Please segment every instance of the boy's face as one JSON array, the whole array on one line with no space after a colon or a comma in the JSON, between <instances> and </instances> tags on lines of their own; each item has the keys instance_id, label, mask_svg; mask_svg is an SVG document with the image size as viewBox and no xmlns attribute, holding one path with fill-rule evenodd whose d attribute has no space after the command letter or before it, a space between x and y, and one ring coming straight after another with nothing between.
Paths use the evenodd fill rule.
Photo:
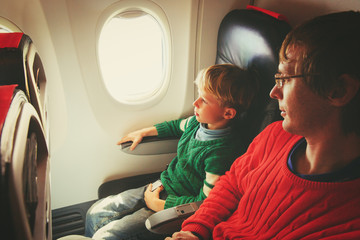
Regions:
<instances>
[{"instance_id":1,"label":"boy's face","mask_svg":"<svg viewBox=\"0 0 360 240\"><path fill-rule=\"evenodd\" d=\"M195 100L193 104L194 108L194 113L198 122L206 124L208 129L219 129L227 127L229 119L225 118L227 108L221 106L220 101L212 94L203 90L199 90L199 97Z\"/></svg>"}]
</instances>

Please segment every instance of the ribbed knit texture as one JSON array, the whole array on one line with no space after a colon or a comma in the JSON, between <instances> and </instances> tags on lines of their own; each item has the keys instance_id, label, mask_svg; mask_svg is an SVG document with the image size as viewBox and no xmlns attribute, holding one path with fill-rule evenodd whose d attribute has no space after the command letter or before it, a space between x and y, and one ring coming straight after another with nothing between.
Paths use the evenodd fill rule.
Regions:
<instances>
[{"instance_id":1,"label":"ribbed knit texture","mask_svg":"<svg viewBox=\"0 0 360 240\"><path fill-rule=\"evenodd\" d=\"M264 130L253 142L249 147L247 153L237 159L227 174L221 178L201 207L195 214L184 222L182 230L197 232L205 239L209 239L213 232L213 239L327 239L360 239L360 179L346 182L330 183L305 180L293 174L288 168L286 163L290 151L294 145L301 137L287 133L282 128L282 122L276 122Z\"/></svg>"},{"instance_id":2,"label":"ribbed knit texture","mask_svg":"<svg viewBox=\"0 0 360 240\"><path fill-rule=\"evenodd\" d=\"M230 136L219 139L207 141L199 141L195 139L195 134L199 127L199 123L194 116L188 123L184 132L180 131L180 124L181 120L170 121L155 125L157 129L159 137L174 136L181 136L178 144L177 155L168 166L167 170L161 174L161 179L168 196L165 204L165 208L171 207L186 203L204 200L205 196L202 190L207 172L219 175L223 175L229 168L238 155L239 144Z\"/></svg>"}]
</instances>

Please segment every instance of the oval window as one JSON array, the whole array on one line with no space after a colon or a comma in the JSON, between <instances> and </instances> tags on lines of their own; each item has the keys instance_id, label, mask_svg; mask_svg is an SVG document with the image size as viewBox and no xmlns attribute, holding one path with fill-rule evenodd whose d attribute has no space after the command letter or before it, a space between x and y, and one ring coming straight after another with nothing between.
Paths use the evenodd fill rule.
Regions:
<instances>
[{"instance_id":1,"label":"oval window","mask_svg":"<svg viewBox=\"0 0 360 240\"><path fill-rule=\"evenodd\" d=\"M141 10L128 11L118 14L107 21L104 25L101 31L99 40L98 51L99 62L103 80L107 89L111 96L120 102L130 104L143 102L152 97L158 92L163 85L165 76L166 66L166 48L163 30L158 21L151 15Z\"/></svg>"}]
</instances>

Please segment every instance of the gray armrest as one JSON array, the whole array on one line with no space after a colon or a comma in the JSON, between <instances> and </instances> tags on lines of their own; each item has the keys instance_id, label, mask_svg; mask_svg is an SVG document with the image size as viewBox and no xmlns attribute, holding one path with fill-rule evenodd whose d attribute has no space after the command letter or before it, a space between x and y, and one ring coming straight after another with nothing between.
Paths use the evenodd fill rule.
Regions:
<instances>
[{"instance_id":1,"label":"gray armrest","mask_svg":"<svg viewBox=\"0 0 360 240\"><path fill-rule=\"evenodd\" d=\"M170 208L157 212L152 215L146 220L145 224L148 230L154 233L161 234L171 234L181 229L181 225L184 220L190 216L195 213L195 212L200 206L203 201L196 202L185 204Z\"/></svg>"},{"instance_id":2,"label":"gray armrest","mask_svg":"<svg viewBox=\"0 0 360 240\"><path fill-rule=\"evenodd\" d=\"M156 155L161 154L176 153L177 151L177 146L179 139L177 138L167 138L149 137L145 137L141 143L132 151L129 150L130 146L131 146L132 142L128 142L121 144L121 150L129 154L140 155Z\"/></svg>"}]
</instances>

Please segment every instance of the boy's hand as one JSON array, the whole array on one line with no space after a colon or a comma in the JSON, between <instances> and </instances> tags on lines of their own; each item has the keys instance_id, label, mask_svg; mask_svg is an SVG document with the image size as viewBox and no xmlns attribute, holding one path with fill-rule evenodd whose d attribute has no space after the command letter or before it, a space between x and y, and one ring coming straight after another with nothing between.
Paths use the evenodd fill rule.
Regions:
<instances>
[{"instance_id":1,"label":"boy's hand","mask_svg":"<svg viewBox=\"0 0 360 240\"><path fill-rule=\"evenodd\" d=\"M146 204L148 208L156 212L160 211L164 209L165 201L166 200L161 200L159 197L160 193L163 189L163 186L161 186L156 189L152 192L151 190L152 188L152 184L150 183L147 188L144 194L144 199Z\"/></svg>"},{"instance_id":2,"label":"boy's hand","mask_svg":"<svg viewBox=\"0 0 360 240\"><path fill-rule=\"evenodd\" d=\"M171 236L173 237L168 237L164 239L167 240L175 240L182 239L187 240L185 239L190 240L199 240L199 238L195 236L195 235L188 231L179 231L181 232L176 232Z\"/></svg>"},{"instance_id":3,"label":"boy's hand","mask_svg":"<svg viewBox=\"0 0 360 240\"><path fill-rule=\"evenodd\" d=\"M157 131L155 127L148 127L150 128L146 128L132 132L124 136L117 144L118 145L119 145L123 143L131 141L133 142L130 148L131 151L135 149L138 144L142 141L143 137L148 136L156 136L158 135Z\"/></svg>"}]
</instances>

